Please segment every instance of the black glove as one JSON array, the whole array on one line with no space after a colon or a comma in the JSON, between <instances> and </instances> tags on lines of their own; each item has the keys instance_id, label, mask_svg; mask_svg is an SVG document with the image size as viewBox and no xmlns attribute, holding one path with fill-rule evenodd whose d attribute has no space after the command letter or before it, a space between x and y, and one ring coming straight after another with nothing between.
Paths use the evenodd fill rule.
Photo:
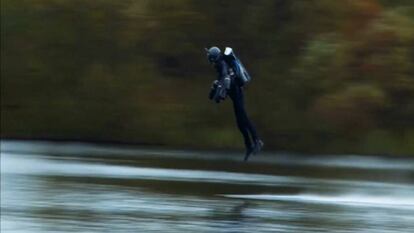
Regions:
<instances>
[{"instance_id":1,"label":"black glove","mask_svg":"<svg viewBox=\"0 0 414 233\"><path fill-rule=\"evenodd\" d=\"M209 99L213 100L217 103L218 103L226 98L227 94L227 91L225 87L221 81L215 80L213 83L212 87L209 94Z\"/></svg>"},{"instance_id":2,"label":"black glove","mask_svg":"<svg viewBox=\"0 0 414 233\"><path fill-rule=\"evenodd\" d=\"M218 83L219 83L218 80L215 80L212 85L209 93L209 99L212 100L215 96L217 91Z\"/></svg>"}]
</instances>

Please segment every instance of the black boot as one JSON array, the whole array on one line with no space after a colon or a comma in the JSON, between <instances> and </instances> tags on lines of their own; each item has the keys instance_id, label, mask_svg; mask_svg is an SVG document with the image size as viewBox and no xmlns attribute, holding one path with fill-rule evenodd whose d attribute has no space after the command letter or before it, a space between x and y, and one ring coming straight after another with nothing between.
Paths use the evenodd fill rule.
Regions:
<instances>
[{"instance_id":1,"label":"black boot","mask_svg":"<svg viewBox=\"0 0 414 233\"><path fill-rule=\"evenodd\" d=\"M263 147L264 145L263 141L259 139L257 139L254 144L253 151L252 153L255 154L259 153Z\"/></svg>"},{"instance_id":2,"label":"black boot","mask_svg":"<svg viewBox=\"0 0 414 233\"><path fill-rule=\"evenodd\" d=\"M248 147L246 150L245 156L244 159L245 163L253 152L254 150L254 148L252 147Z\"/></svg>"}]
</instances>

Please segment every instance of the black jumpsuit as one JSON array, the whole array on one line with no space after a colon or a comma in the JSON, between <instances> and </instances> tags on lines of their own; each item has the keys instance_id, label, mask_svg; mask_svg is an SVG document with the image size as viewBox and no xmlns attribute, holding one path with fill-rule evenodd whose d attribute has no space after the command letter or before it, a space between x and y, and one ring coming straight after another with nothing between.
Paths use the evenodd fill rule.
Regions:
<instances>
[{"instance_id":1,"label":"black jumpsuit","mask_svg":"<svg viewBox=\"0 0 414 233\"><path fill-rule=\"evenodd\" d=\"M245 107L243 91L242 87L239 83L240 81L235 78L231 78L230 90L228 90L228 94L233 102L233 106L237 124L238 127L243 136L245 145L247 150L251 150L255 142L258 138L257 133L255 128L249 119L246 112ZM227 62L221 57L215 62L215 67L218 73L218 79L221 80L228 76L229 76L229 68Z\"/></svg>"}]
</instances>

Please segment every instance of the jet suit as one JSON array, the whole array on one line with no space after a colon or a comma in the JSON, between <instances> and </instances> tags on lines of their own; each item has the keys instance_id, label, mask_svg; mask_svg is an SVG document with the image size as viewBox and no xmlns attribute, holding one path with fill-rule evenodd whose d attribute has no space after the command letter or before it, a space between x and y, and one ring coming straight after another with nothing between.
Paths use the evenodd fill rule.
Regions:
<instances>
[{"instance_id":1,"label":"jet suit","mask_svg":"<svg viewBox=\"0 0 414 233\"><path fill-rule=\"evenodd\" d=\"M246 148L246 152L245 161L253 153L258 153L261 149L264 143L259 138L256 130L249 118L246 111L245 106L243 88L244 82L237 73L229 60L220 52L217 56L209 57L209 61L213 63L218 75L217 80L213 84L213 86L210 92L209 98L219 102L229 96L232 101L237 125L244 139L244 143ZM214 46L209 51L215 48Z\"/></svg>"}]
</instances>

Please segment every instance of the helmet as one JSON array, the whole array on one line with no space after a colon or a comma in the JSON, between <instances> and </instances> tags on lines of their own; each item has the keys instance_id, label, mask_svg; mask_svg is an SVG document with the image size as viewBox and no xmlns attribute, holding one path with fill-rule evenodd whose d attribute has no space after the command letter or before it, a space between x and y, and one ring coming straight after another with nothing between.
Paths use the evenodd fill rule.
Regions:
<instances>
[{"instance_id":1,"label":"helmet","mask_svg":"<svg viewBox=\"0 0 414 233\"><path fill-rule=\"evenodd\" d=\"M211 62L213 62L217 61L221 54L221 50L217 47L213 46L215 47L211 47L210 49L206 49L207 53L208 60Z\"/></svg>"}]
</instances>

